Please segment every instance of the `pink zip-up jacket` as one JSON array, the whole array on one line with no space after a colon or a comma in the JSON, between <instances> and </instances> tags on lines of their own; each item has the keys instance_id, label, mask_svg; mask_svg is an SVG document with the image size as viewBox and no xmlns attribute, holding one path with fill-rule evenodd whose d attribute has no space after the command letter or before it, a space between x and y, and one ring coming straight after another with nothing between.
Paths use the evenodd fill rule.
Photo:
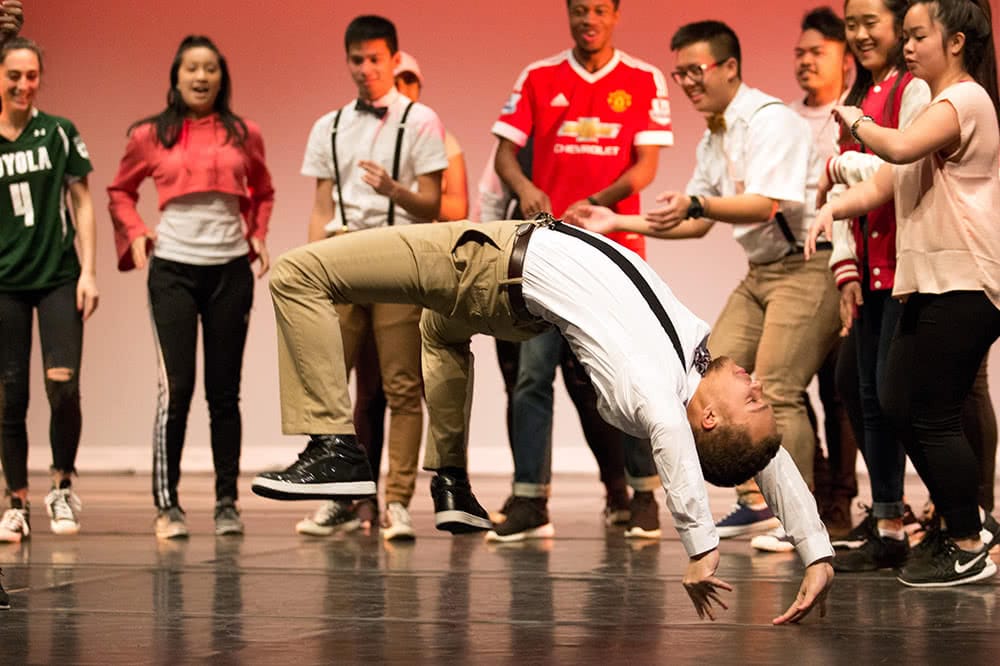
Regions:
<instances>
[{"instance_id":1,"label":"pink zip-up jacket","mask_svg":"<svg viewBox=\"0 0 1000 666\"><path fill-rule=\"evenodd\" d=\"M157 188L159 210L163 210L167 203L180 196L201 192L216 192L240 196L240 209L246 226L245 237L265 240L274 200L274 191L266 164L264 146L259 127L251 121L245 121L249 133L241 146L226 141L226 129L215 113L203 118L185 120L177 142L172 148L166 149L158 142L154 123L143 124L132 131L116 176L107 189L110 199L109 208L114 226L119 270L126 271L135 268L131 252L131 242L150 231L136 209L139 185L148 177L152 177ZM255 258L251 249L251 261Z\"/></svg>"}]
</instances>

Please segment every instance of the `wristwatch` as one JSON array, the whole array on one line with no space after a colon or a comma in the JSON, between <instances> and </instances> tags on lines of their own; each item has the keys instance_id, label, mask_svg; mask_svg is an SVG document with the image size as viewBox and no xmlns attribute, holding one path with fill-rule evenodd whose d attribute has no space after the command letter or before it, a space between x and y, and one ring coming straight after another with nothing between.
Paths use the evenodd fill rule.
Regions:
<instances>
[{"instance_id":1,"label":"wristwatch","mask_svg":"<svg viewBox=\"0 0 1000 666\"><path fill-rule=\"evenodd\" d=\"M863 122L875 122L872 116L866 114L861 116L852 123L849 129L850 133L859 144L864 145L864 143L857 133L858 126Z\"/></svg>"},{"instance_id":2,"label":"wristwatch","mask_svg":"<svg viewBox=\"0 0 1000 666\"><path fill-rule=\"evenodd\" d=\"M704 216L704 207L702 199L695 195L690 195L690 204L686 213L686 219L693 218L700 218Z\"/></svg>"}]
</instances>

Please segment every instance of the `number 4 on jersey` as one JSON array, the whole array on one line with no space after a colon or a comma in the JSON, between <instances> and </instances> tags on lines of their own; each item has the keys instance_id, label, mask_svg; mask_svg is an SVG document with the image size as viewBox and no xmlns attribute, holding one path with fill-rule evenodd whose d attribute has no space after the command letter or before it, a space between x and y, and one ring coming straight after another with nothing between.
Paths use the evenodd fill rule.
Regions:
<instances>
[{"instance_id":1,"label":"number 4 on jersey","mask_svg":"<svg viewBox=\"0 0 1000 666\"><path fill-rule=\"evenodd\" d=\"M34 212L29 183L24 182L10 184L10 193L14 215L24 217L24 226L29 227L34 226Z\"/></svg>"}]
</instances>

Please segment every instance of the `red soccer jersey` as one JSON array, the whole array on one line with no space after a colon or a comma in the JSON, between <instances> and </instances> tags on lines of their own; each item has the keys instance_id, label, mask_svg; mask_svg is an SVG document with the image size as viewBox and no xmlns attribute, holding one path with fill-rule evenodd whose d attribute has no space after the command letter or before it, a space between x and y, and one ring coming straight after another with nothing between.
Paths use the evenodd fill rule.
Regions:
<instances>
[{"instance_id":1,"label":"red soccer jersey","mask_svg":"<svg viewBox=\"0 0 1000 666\"><path fill-rule=\"evenodd\" d=\"M665 77L658 68L616 50L611 62L593 74L578 64L570 51L531 64L522 72L509 99L492 129L493 133L523 147L533 136L532 182L549 196L555 216L561 216L571 204L584 199L612 183L635 162L634 145L672 146L673 138ZM632 233L617 233L608 236L644 257L644 236ZM635 194L617 203L613 210L625 214L637 214L640 210L639 195Z\"/></svg>"}]
</instances>

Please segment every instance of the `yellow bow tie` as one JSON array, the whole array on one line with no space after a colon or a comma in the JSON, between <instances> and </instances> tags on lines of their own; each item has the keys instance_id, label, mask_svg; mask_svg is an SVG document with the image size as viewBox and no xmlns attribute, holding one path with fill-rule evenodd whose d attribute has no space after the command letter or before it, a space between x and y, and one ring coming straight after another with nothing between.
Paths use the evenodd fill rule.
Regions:
<instances>
[{"instance_id":1,"label":"yellow bow tie","mask_svg":"<svg viewBox=\"0 0 1000 666\"><path fill-rule=\"evenodd\" d=\"M718 113L707 116L707 126L711 133L724 133L726 130L726 122L723 114Z\"/></svg>"}]
</instances>

